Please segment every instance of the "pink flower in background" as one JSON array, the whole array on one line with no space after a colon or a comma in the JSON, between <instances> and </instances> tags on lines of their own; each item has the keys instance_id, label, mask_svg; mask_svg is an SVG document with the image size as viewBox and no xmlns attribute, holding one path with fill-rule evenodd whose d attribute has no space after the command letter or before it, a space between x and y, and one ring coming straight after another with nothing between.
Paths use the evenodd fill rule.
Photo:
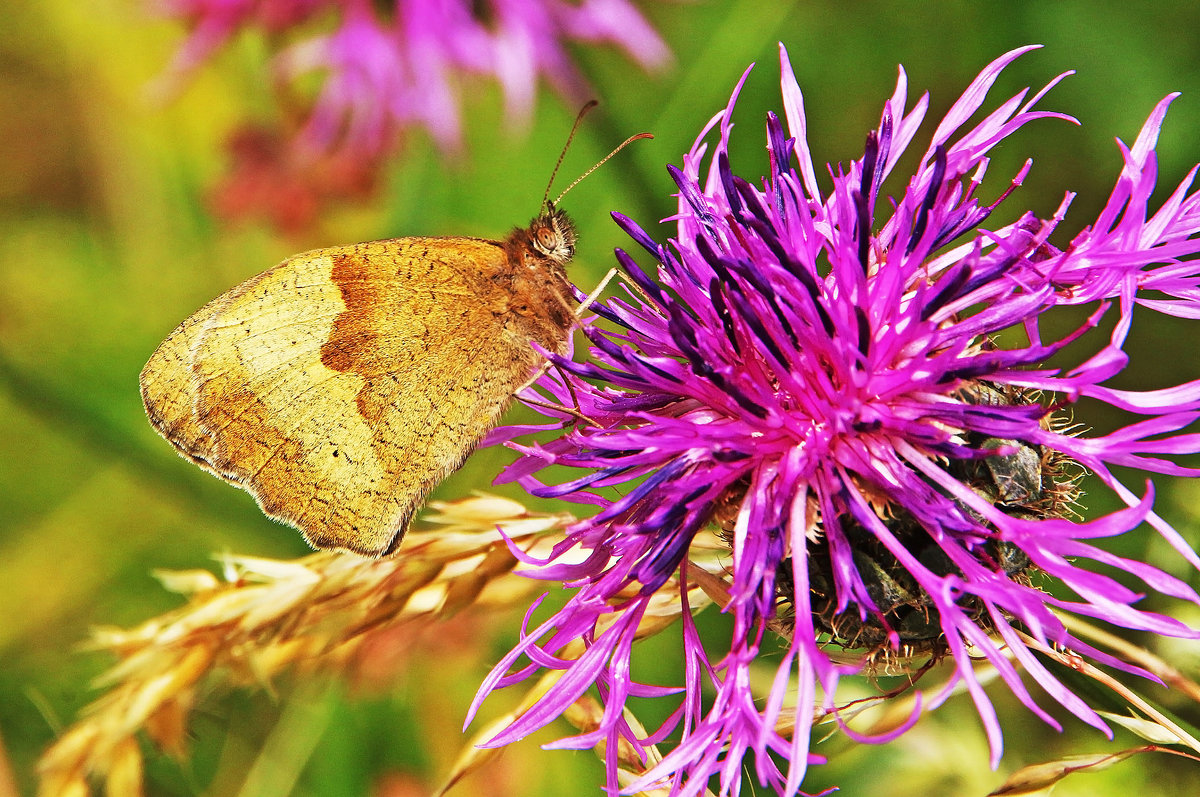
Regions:
<instances>
[{"instance_id":1,"label":"pink flower in background","mask_svg":"<svg viewBox=\"0 0 1200 797\"><path fill-rule=\"evenodd\" d=\"M523 555L533 575L575 590L565 606L534 626L493 670L476 699L550 669L560 673L534 705L488 743L506 745L545 726L594 688L603 706L595 729L554 746L606 749L609 795L666 784L671 794L740 793L746 772L783 795L797 794L810 762L814 718L834 712L839 679L910 658L953 663L953 680L917 708L937 706L962 686L976 705L997 763L1002 746L1001 725L975 665L985 659L1030 712L1057 729L1058 721L1043 702L1109 733L1102 715L1034 651L1068 650L1069 655L1152 678L1145 669L1110 655L1073 634L1058 611L1153 634L1196 639L1200 632L1143 605L1149 593L1197 605L1200 597L1184 580L1095 544L1137 530L1156 532L1193 569L1200 560L1181 534L1154 512L1149 474L1200 475L1175 459L1200 451L1200 381L1149 390L1119 390L1107 385L1129 362L1122 348L1137 307L1195 320L1200 314L1200 194L1190 192L1195 168L1154 212L1157 137L1172 95L1154 109L1131 148L1120 144L1124 167L1101 215L1061 249L1049 242L1074 196L1046 218L1027 211L1010 224L983 226L1022 181L1033 162L982 198L989 152L1035 119L1075 120L1035 107L1062 76L1027 100L1027 90L983 111L988 91L1019 49L988 65L939 123L914 172L888 181L925 120L927 94L910 108L904 71L858 161L826 170L832 188L822 191L808 145L802 94L781 47L783 117L767 115L768 176L751 182L734 173L728 154L737 89L672 175L680 191L675 237L662 245L625 216L613 215L653 264L646 270L620 249L629 296L594 307L610 325L587 328L588 361L551 357L558 368L539 383L553 398L536 406L568 428L550 441L526 445L507 475L537 495L597 505L599 513L574 525L546 562ZM683 604L681 688L635 682L634 642L654 600ZM701 636L688 611L690 585L716 576L731 629L727 646ZM1084 519L1076 512L1084 468L1125 508ZM664 727L636 732L629 698L674 700ZM1116 431L1094 435L1071 410L1082 398L1124 417ZM1088 304L1091 316L1061 334L1044 322L1062 308ZM619 781L622 751L642 756L642 776ZM657 762L646 750L669 739L673 747ZM713 528L726 556L712 564ZM1056 353L1067 358L1065 368L1045 364Z\"/></svg>"},{"instance_id":2,"label":"pink flower in background","mask_svg":"<svg viewBox=\"0 0 1200 797\"><path fill-rule=\"evenodd\" d=\"M276 60L277 74L289 84L308 72L321 74L321 87L301 136L304 144L318 153L345 146L372 157L388 153L402 130L414 124L426 128L441 147L451 151L461 146L460 86L466 74L497 79L503 90L510 123L520 124L532 113L539 78L545 77L558 93L575 103L585 100L590 89L566 49L570 42L618 46L646 70L663 65L670 56L661 38L628 0L480 0L395 0L389 4L359 0L164 0L164 12L187 23L191 31L169 71L176 76L190 73L239 32L255 30L268 35L268 42L288 41ZM332 32L320 33L317 28L331 24Z\"/></svg>"},{"instance_id":3,"label":"pink flower in background","mask_svg":"<svg viewBox=\"0 0 1200 797\"><path fill-rule=\"evenodd\" d=\"M356 176L374 172L398 147L406 129L423 127L442 150L451 154L462 150L462 88L472 77L496 80L502 88L509 127L522 127L531 115L541 77L573 105L590 99L590 88L567 49L568 44L615 45L646 69L662 66L670 58L663 41L629 0L393 0L389 3L366 0L160 0L161 11L186 23L190 32L164 76L164 85L176 87L237 34L259 32L275 52L272 83L279 95L280 119L271 130L261 122L245 123L228 138L232 171L212 192L211 203L216 214L228 219L262 217L281 229L297 232L313 222L326 202L371 194L376 181Z\"/></svg>"},{"instance_id":4,"label":"pink flower in background","mask_svg":"<svg viewBox=\"0 0 1200 797\"><path fill-rule=\"evenodd\" d=\"M420 109L425 96L438 97L445 86L427 83L428 95L414 91L410 79L411 72L400 39L379 21L367 0L351 0L339 27L330 35L306 40L287 49L279 57L275 65L286 78L295 78L309 71L324 71L324 82L301 137L313 152L326 152L342 146L370 156L387 149L398 122L422 118Z\"/></svg>"},{"instance_id":5,"label":"pink flower in background","mask_svg":"<svg viewBox=\"0 0 1200 797\"><path fill-rule=\"evenodd\" d=\"M201 65L217 50L243 29L253 27L271 35L275 35L303 22L322 6L335 5L339 0L158 0L155 7L164 15L182 20L191 29L188 38L177 53L168 71L175 75L186 75Z\"/></svg>"}]
</instances>

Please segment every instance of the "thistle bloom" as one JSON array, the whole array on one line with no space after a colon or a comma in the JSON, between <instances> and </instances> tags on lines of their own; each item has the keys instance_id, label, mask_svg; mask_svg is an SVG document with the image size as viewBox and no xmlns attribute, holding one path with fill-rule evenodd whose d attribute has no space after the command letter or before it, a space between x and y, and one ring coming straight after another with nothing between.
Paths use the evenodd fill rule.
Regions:
<instances>
[{"instance_id":1,"label":"thistle bloom","mask_svg":"<svg viewBox=\"0 0 1200 797\"><path fill-rule=\"evenodd\" d=\"M610 794L667 780L673 794L701 794L715 776L721 793L738 794L748 753L759 783L797 794L809 763L813 717L832 712L839 678L903 656L949 657L955 673L947 688L918 701L918 710L938 705L959 685L971 693L997 763L1002 745L1000 724L972 663L985 658L1027 709L1052 726L1059 724L1026 688L1019 667L1066 711L1108 733L1104 720L1031 652L1057 646L1101 664L1151 676L1075 637L1059 617L1063 611L1154 634L1197 638L1197 630L1136 605L1149 591L1200 604L1187 583L1147 564L1117 556L1092 543L1147 525L1199 570L1200 558L1153 509L1151 483L1124 484L1112 466L1162 474L1197 476L1171 457L1200 450L1200 436L1184 431L1200 414L1200 382L1141 392L1105 387L1129 361L1122 348L1136 306L1185 318L1200 317L1200 245L1200 196L1189 194L1194 168L1155 214L1146 207L1156 179L1155 142L1172 94L1157 105L1131 148L1121 144L1124 168L1100 216L1062 249L1050 242L1074 195L1047 219L1028 213L996 230L982 226L1029 172L1029 160L994 201L980 198L990 150L1029 122L1066 115L1034 109L1062 74L1029 100L1023 90L968 127L1002 69L1030 48L1010 52L986 67L938 125L916 171L892 198L880 192L925 118L927 94L908 109L904 70L859 161L829 170L833 189L822 193L808 147L802 96L781 46L783 118L767 115L769 176L756 185L733 174L728 157L732 113L742 82L672 175L680 191L676 236L663 246L626 217L613 217L657 265L654 277L619 249L631 297L594 308L616 331L588 327L589 361L554 360L561 374L544 377L540 386L571 411L542 410L572 427L551 442L514 446L523 454L506 475L541 495L599 505L598 514L575 525L547 561L526 557L535 575L576 589L566 606L530 630L487 678L476 701L545 667L562 675L531 709L490 741L506 745L546 724L595 686L605 711L596 731L556 743L574 749L606 743ZM709 528L728 546L719 574L732 627L729 650L709 651L685 609L681 689L631 681L630 670L638 621L662 584L674 584L686 605L688 585L713 574L698 564L693 542ZM1082 397L1106 404L1132 419L1112 433L1089 436L1076 429L1067 410ZM629 697L670 696L680 704L663 727L641 737L626 714ZM1127 507L1087 521L1073 511L1084 468ZM618 783L618 748L642 750L669 737L674 748L633 783ZM769 633L778 633L785 649L769 692L753 692L750 674ZM1086 322L1061 338L1045 336L1041 316L1056 307L1094 306ZM538 472L552 464L580 471L566 483L546 484ZM1105 334L1073 368L1047 366ZM720 134L706 167L706 137L715 127ZM587 651L574 658L565 649L581 641Z\"/></svg>"}]
</instances>

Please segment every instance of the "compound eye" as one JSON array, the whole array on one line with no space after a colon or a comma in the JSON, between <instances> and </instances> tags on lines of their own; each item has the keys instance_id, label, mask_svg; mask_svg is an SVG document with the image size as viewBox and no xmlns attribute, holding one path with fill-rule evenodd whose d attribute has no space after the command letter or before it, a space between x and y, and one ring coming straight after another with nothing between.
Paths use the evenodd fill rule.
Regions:
<instances>
[{"instance_id":1,"label":"compound eye","mask_svg":"<svg viewBox=\"0 0 1200 797\"><path fill-rule=\"evenodd\" d=\"M548 252L553 252L556 248L558 244L558 238L553 229L549 227L541 227L536 231L536 235L538 243L542 248Z\"/></svg>"}]
</instances>

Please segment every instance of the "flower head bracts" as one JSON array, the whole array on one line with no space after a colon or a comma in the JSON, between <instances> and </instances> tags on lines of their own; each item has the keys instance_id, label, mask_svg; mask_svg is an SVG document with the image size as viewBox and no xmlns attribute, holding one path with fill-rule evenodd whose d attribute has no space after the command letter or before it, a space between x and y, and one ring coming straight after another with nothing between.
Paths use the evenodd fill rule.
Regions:
<instances>
[{"instance_id":1,"label":"flower head bracts","mask_svg":"<svg viewBox=\"0 0 1200 797\"><path fill-rule=\"evenodd\" d=\"M1136 304L1188 318L1197 316L1197 250L1198 201L1188 178L1155 215L1145 207L1156 177L1153 148L1169 97L1157 107L1131 149L1107 208L1063 251L1049 242L1072 196L1047 220L1028 213L998 230L981 227L1028 173L1029 161L992 202L980 198L989 150L1034 119L1071 117L1034 108L1061 76L1027 102L1022 91L970 126L1001 70L1029 48L1007 54L984 69L938 126L917 170L894 200L880 192L924 118L927 97L908 110L904 72L860 160L829 171L833 190L821 193L807 144L802 96L781 48L785 123L768 115L769 176L758 187L733 174L727 152L737 91L672 174L679 189L677 236L665 247L619 213L613 217L658 265L653 277L620 249L631 297L595 308L617 331L588 328L589 362L555 361L561 372L539 384L571 412L545 411L563 420L586 419L553 441L528 446L508 474L538 494L600 505L533 573L578 590L567 605L535 629L496 667L476 700L545 666L565 671L557 687L491 743L505 744L542 727L596 683L606 710L602 729L560 746L640 744L622 718L626 696L661 691L629 681L633 634L644 606L673 575L722 576L732 627L729 651L711 656L684 612L684 688L680 708L652 740L678 729L678 745L627 790L667 778L675 794L700 794L715 776L722 793L739 793L744 756L751 751L758 781L794 795L804 778L813 713L833 711L837 680L884 655L950 656L983 719L996 761L1001 748L1000 725L972 664L985 658L1028 709L1056 727L1022 681L1017 664L1055 701L1082 720L1107 731L1103 719L1027 650L1027 639L1140 672L1072 636L1053 610L1061 609L1156 634L1200 636L1173 618L1135 608L1146 591L1200 603L1188 584L1150 565L1114 556L1089 542L1151 524L1196 567L1200 560L1166 522L1112 474L1113 464L1173 475L1197 475L1169 457L1200 450L1200 436L1183 432L1200 411L1200 383L1155 391L1116 391L1102 384L1126 366L1122 345ZM1098 438L1076 435L1063 410L1081 396L1145 418ZM1081 468L1091 469L1129 508L1085 522L1074 517ZM787 648L768 695L753 692L749 677L767 633L780 632ZM1047 368L1045 360L1091 335L1107 316L1116 316L1107 345L1071 370ZM1082 326L1059 339L1043 340L1038 319L1055 306L1096 303ZM696 533L713 526L729 547L722 568L702 568L689 554ZM558 485L543 484L536 473L551 464L581 469L578 477ZM830 645L866 651L858 667L834 663ZM1136 592L1085 564L1123 572L1143 585ZM1032 583L1040 571L1066 588L1048 596ZM1024 330L1025 345L998 345L997 335ZM577 639L588 647L578 660L557 655ZM703 140L713 127L720 135L711 157ZM619 499L603 497L609 486L623 486ZM610 758L608 789L619 788Z\"/></svg>"}]
</instances>

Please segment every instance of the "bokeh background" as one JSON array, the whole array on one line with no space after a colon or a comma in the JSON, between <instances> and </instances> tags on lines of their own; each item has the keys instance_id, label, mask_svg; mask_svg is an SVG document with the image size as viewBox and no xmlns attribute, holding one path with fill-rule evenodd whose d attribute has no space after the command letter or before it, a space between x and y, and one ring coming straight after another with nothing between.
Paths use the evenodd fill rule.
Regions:
<instances>
[{"instance_id":1,"label":"bokeh background","mask_svg":"<svg viewBox=\"0 0 1200 797\"><path fill-rule=\"evenodd\" d=\"M399 235L454 234L499 237L536 213L546 180L577 108L545 91L524 130L506 125L497 86L478 80L466 85L466 149L451 160L418 130L378 175L373 197L326 208L313 223L283 233L261 220L217 220L211 192L230 167L225 143L239 124L276 113L266 77L264 41L239 37L169 101L148 90L184 37L182 29L137 0L20 0L0 4L0 793L32 793L36 757L97 693L89 684L112 660L79 648L93 625L132 625L179 604L150 574L154 569L213 567L214 551L291 558L307 551L298 535L263 518L250 498L186 464L146 424L138 396L137 373L155 346L176 324L211 297L292 253L314 247ZM581 184L564 203L581 230L576 282L589 287L613 264L612 247L626 245L607 213L618 209L650 228L673 209L665 163L676 163L750 62L759 62L739 105L733 169L749 179L764 172L762 114L779 107L776 41L787 44L806 102L817 164L855 159L902 62L910 75L910 97L930 89L935 121L988 60L1031 41L1048 46L1007 69L994 98L1078 69L1042 106L1074 114L1083 127L1044 120L1021 132L997 151L985 195L994 197L1028 155L1035 168L1010 205L1049 214L1069 189L1080 193L1057 242L1074 233L1101 206L1121 166L1114 135L1130 143L1155 102L1171 90L1185 93L1171 110L1159 146L1161 182L1169 189L1200 159L1200 5L1132 2L884 3L643 0L639 5L675 54L671 66L648 76L614 49L572 48L602 107L584 126L558 180L562 186L632 132L654 132ZM230 689L205 696L190 728L192 756L183 763L152 754L148 776L151 794L426 794L462 744L461 719L482 673L515 638L518 616L471 621L381 660L376 672L353 682L281 682L274 693ZM986 794L1018 767L1072 752L1115 750L1141 743L1126 733L1111 742L1075 722L1061 735L1045 727L997 689L1008 748L999 773L990 770L980 723L966 700L952 701L891 746L855 748L836 738L816 749L833 757L805 782L811 791L838 784L846 794ZM543 752L537 746L568 731L564 725L515 746L456 794L549 795L597 793L602 767L591 753ZM1200 349L1193 323L1135 324L1125 385L1156 387L1200 376ZM1200 765L1168 756L1146 756L1060 784L1056 795L1194 793ZM1198 540L1197 485L1163 479L1157 506L1191 540ZM502 450L482 452L437 492L449 498L488 483L506 457ZM1200 672L1197 647L1140 639L1194 677ZM1180 572L1153 534L1122 541L1122 550ZM650 675L661 683L678 682L666 640ZM706 619L720 635L724 617Z\"/></svg>"}]
</instances>

